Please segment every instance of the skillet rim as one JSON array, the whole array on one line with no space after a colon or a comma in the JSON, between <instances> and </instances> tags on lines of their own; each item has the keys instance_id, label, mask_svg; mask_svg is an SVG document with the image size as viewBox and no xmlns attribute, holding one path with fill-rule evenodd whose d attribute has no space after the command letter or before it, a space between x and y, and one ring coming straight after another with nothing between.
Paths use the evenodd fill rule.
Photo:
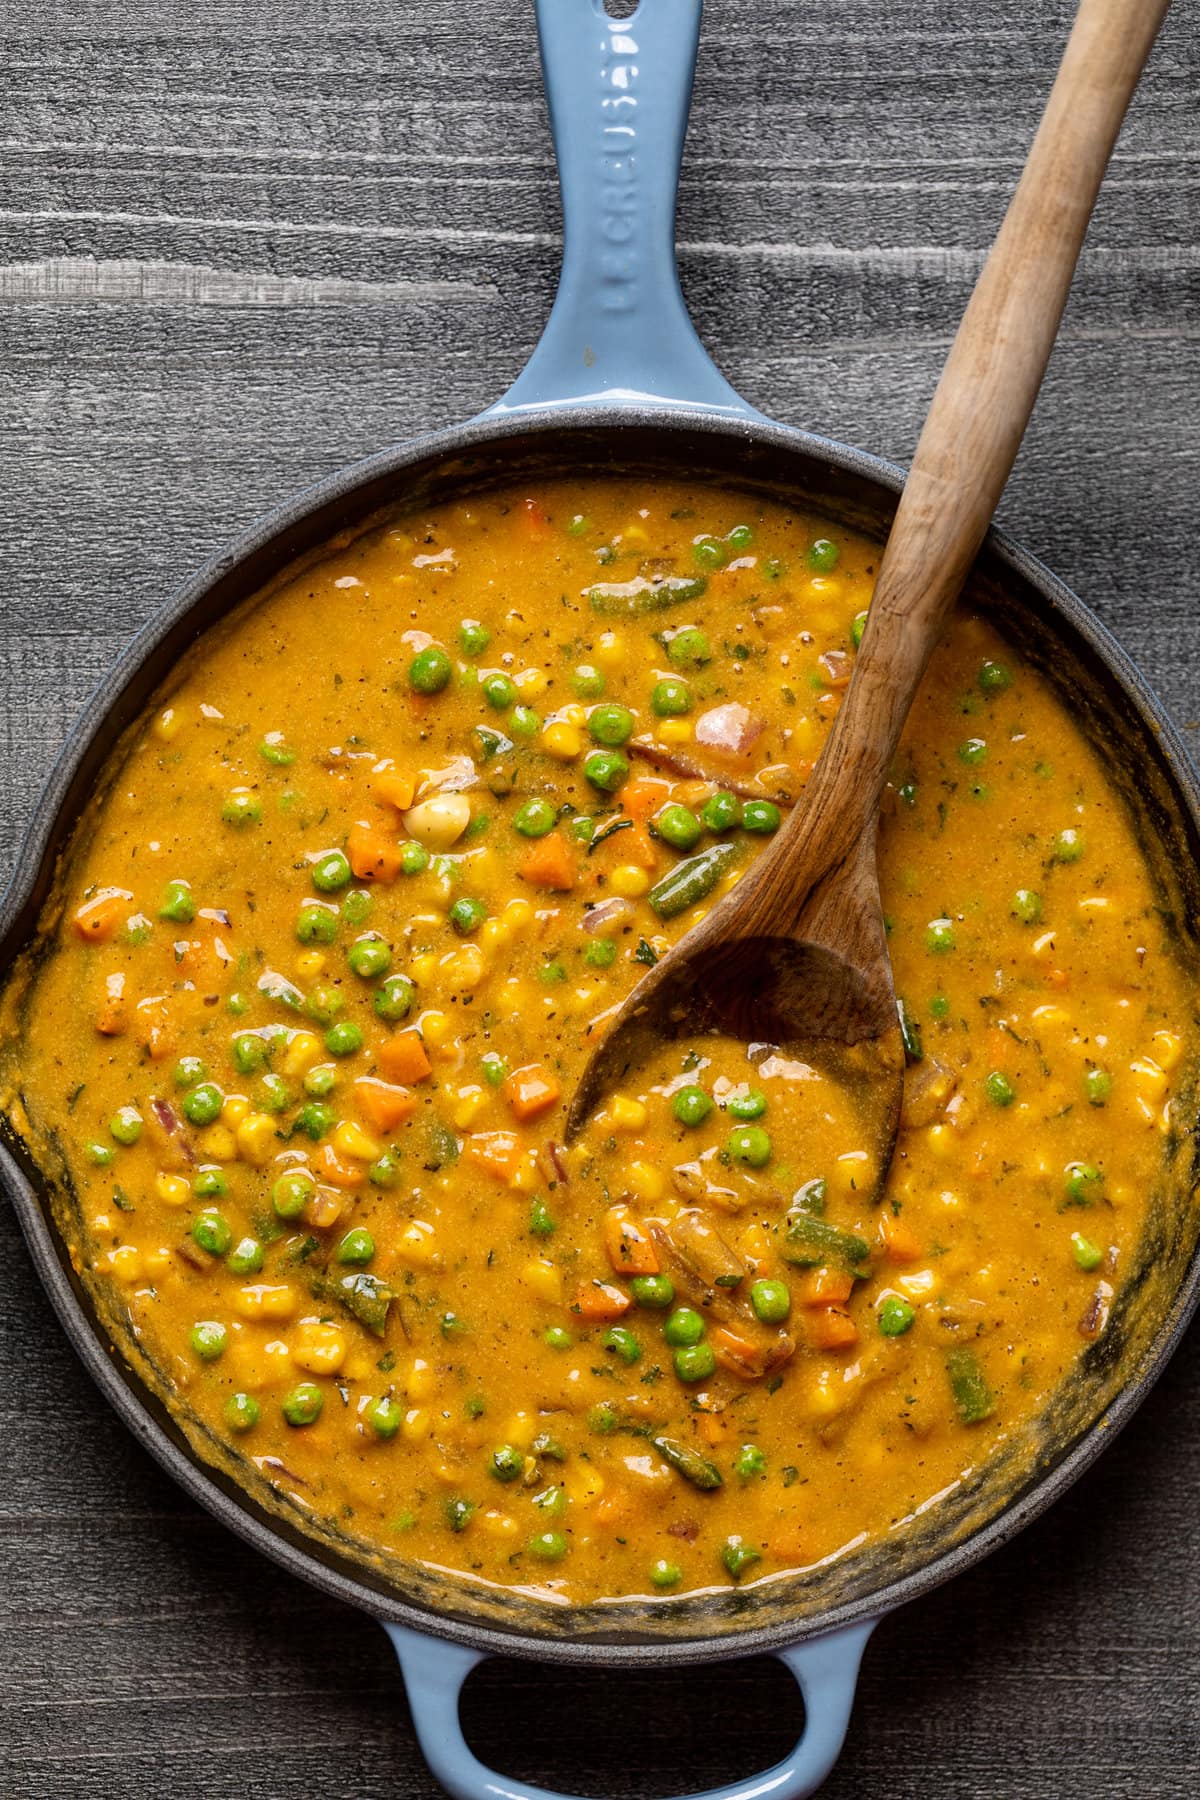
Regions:
<instances>
[{"instance_id":1,"label":"skillet rim","mask_svg":"<svg viewBox=\"0 0 1200 1800\"><path fill-rule=\"evenodd\" d=\"M1060 1460L989 1522L913 1573L802 1623L766 1624L735 1632L628 1641L571 1640L552 1635L556 1614L546 1609L547 1635L450 1618L398 1598L328 1563L280 1522L268 1523L245 1494L172 1439L150 1410L148 1391L86 1307L67 1274L58 1239L27 1176L0 1136L0 1185L10 1195L36 1271L75 1353L123 1424L188 1495L245 1542L317 1589L376 1618L477 1650L550 1663L677 1666L768 1653L883 1615L935 1588L1002 1546L1049 1507L1094 1461L1132 1416L1176 1349L1200 1300L1200 1244L1147 1349L1111 1405ZM491 414L405 440L335 472L261 516L171 593L134 635L90 695L59 751L17 847L11 879L0 901L0 974L32 940L42 901L34 897L76 822L64 812L81 765L106 734L125 728L112 717L147 662L168 635L201 609L214 586L314 514L420 462L453 457L510 439L565 431L682 430L738 439L824 463L895 495L904 486L903 469L848 445L762 417L675 406L607 404L542 407ZM1156 739L1176 809L1200 839L1200 782L1177 728L1136 664L1084 602L1030 552L993 527L979 555L1036 591L1046 608L1098 661L1130 702L1142 732Z\"/></svg>"}]
</instances>

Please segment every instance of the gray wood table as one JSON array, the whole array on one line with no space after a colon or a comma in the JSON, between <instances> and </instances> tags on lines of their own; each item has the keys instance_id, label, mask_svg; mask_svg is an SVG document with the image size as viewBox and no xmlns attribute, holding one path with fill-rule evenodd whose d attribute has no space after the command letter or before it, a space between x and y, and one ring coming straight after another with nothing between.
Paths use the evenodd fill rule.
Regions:
<instances>
[{"instance_id":1,"label":"gray wood table","mask_svg":"<svg viewBox=\"0 0 1200 1800\"><path fill-rule=\"evenodd\" d=\"M0 878L65 731L115 650L184 574L278 497L393 438L472 413L502 391L528 352L552 297L560 222L528 0L123 0L0 0ZM906 461L956 319L1019 168L1070 17L1067 0L837 0L710 0L680 207L682 278L701 332L735 383L766 411ZM59 1333L6 1207L0 1214L0 1792L17 1796L429 1797L436 1791L416 1751L398 1676L382 1633L257 1559L185 1500L108 1415ZM999 1556L881 1627L868 1654L852 1734L829 1800L939 1796L943 1800L1140 1800L1200 1794L1200 1340L1194 1332L1134 1424L1062 1504ZM1153 58L1105 188L1041 405L1002 511L1007 524L1088 599L1134 653L1184 725L1200 712L1200 551L1197 546L1200 265L1196 134L1200 24L1180 3ZM772 1664L756 1663L649 1680L492 1664L468 1688L464 1716L479 1752L528 1777L620 1800L727 1779L779 1754L798 1724L791 1684Z\"/></svg>"}]
</instances>

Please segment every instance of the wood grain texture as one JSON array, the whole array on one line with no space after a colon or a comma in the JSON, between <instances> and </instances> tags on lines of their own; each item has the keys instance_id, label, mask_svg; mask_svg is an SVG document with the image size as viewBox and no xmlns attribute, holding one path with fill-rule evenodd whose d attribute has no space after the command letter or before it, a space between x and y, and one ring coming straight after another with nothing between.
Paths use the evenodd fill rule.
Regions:
<instances>
[{"instance_id":1,"label":"wood grain texture","mask_svg":"<svg viewBox=\"0 0 1200 1800\"><path fill-rule=\"evenodd\" d=\"M515 376L552 298L559 220L529 12L523 0L275 0L0 0L0 871L6 871L50 760L99 671L173 583L274 499L384 442L479 409ZM1063 0L845 0L820 10L790 0L709 0L680 213L683 283L701 331L733 382L766 411L906 460L963 303L1022 163L1070 17ZM0 1216L0 1791L24 1797L431 1800L383 1634L253 1557L183 1499L104 1410L61 1337L6 1209ZM1194 1332L1136 1421L1065 1501L1006 1551L882 1627L868 1653L851 1739L828 1800L1185 1800L1200 1792L1199 1342ZM1183 724L1198 717L1200 402L1200 163L1195 142L1200 35L1194 8L1174 8L1116 151L1039 407L1000 516L1092 603L1135 654ZM797 1720L788 1685L768 1664L637 1681L493 1664L471 1683L464 1712L477 1749L534 1778L625 1800L732 1776L780 1751Z\"/></svg>"}]
</instances>

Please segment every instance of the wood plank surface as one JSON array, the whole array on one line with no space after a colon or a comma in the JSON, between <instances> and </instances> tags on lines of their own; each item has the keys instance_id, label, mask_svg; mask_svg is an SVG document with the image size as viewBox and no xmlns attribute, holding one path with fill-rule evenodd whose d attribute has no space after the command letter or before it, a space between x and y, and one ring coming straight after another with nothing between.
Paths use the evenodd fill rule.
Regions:
<instances>
[{"instance_id":1,"label":"wood plank surface","mask_svg":"<svg viewBox=\"0 0 1200 1800\"><path fill-rule=\"evenodd\" d=\"M43 777L92 683L173 584L276 498L390 440L478 411L515 376L552 297L561 229L528 0L274 0L0 0L0 880L8 871ZM701 333L734 383L764 411L905 460L955 322L1018 171L1070 19L1064 0L836 0L709 0L679 209L682 278ZM436 1792L416 1750L398 1676L381 1632L253 1556L183 1498L107 1413L60 1335L7 1208L0 1213L0 1792L23 1797L425 1800ZM883 1625L868 1652L850 1740L828 1800L1191 1800L1200 1790L1200 1345L1195 1330L1133 1425L1058 1507L1001 1554ZM1000 516L1114 628L1189 731L1200 714L1200 352L1200 22L1178 4L1152 59L1100 203L1045 391ZM799 1721L790 1681L766 1662L638 1678L493 1663L470 1683L463 1715L478 1751L528 1778L615 1800L686 1790L743 1773L781 1753Z\"/></svg>"}]
</instances>

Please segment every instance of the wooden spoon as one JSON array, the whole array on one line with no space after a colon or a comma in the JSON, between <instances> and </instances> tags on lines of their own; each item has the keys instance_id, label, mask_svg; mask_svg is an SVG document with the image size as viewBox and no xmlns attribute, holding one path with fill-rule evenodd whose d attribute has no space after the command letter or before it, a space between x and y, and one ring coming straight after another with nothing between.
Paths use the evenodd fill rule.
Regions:
<instances>
[{"instance_id":1,"label":"wooden spoon","mask_svg":"<svg viewBox=\"0 0 1200 1800\"><path fill-rule=\"evenodd\" d=\"M1125 112L1170 0L1083 0L1025 168L962 320L926 419L880 568L864 635L846 697L800 803L748 874L645 975L623 1004L584 1071L567 1116L566 1137L571 1142L608 1091L667 1038L716 1030L748 1043L779 1045L857 1089L873 1152L876 1194L888 1172L900 1115L904 1058L878 889L876 843L881 795L903 727L932 650L984 538L1024 434L1046 367L1090 215Z\"/></svg>"}]
</instances>

